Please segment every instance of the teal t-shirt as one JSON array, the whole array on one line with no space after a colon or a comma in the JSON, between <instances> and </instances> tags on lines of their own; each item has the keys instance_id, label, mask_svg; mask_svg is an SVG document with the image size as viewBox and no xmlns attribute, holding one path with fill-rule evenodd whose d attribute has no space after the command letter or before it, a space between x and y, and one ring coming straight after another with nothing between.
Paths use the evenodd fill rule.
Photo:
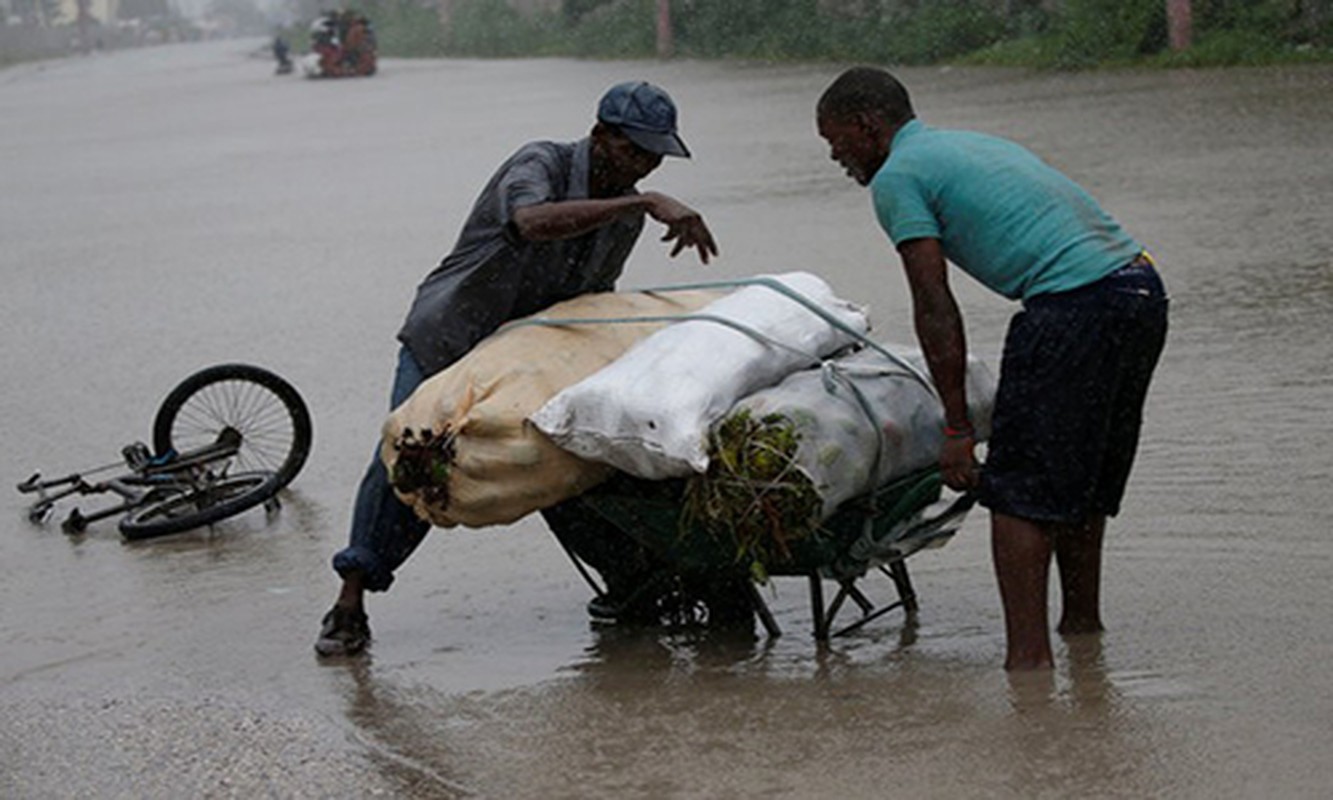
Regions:
<instances>
[{"instance_id":1,"label":"teal t-shirt","mask_svg":"<svg viewBox=\"0 0 1333 800\"><path fill-rule=\"evenodd\" d=\"M895 245L917 238L939 238L946 258L995 291L1013 300L1074 289L1088 284L1131 262L1143 249L1080 186L1015 142L984 134L932 128L912 119L894 135L889 157L870 184L877 219Z\"/></svg>"}]
</instances>

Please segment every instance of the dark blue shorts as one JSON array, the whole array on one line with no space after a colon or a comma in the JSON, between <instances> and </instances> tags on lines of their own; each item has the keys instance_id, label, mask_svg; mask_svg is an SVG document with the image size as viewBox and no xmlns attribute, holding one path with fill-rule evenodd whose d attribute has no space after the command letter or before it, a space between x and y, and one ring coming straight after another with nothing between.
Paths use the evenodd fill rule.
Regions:
<instances>
[{"instance_id":1,"label":"dark blue shorts","mask_svg":"<svg viewBox=\"0 0 1333 800\"><path fill-rule=\"evenodd\" d=\"M1142 258L1090 285L1075 290L1029 298L1011 322L1004 346L990 439L979 494L981 503L995 512L1041 522L1078 524L1095 515L1115 516L1119 509L1138 444L1145 397L1166 338L1168 300L1160 277L1147 259Z\"/></svg>"}]
</instances>

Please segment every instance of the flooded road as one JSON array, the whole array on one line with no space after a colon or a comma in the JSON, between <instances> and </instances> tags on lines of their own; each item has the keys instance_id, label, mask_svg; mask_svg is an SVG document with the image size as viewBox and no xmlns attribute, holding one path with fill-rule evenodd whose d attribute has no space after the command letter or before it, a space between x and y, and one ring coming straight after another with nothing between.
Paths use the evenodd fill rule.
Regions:
<instances>
[{"instance_id":1,"label":"flooded road","mask_svg":"<svg viewBox=\"0 0 1333 800\"><path fill-rule=\"evenodd\" d=\"M0 491L0 797L648 797L1324 797L1333 778L1333 548L1326 494L1333 471L1333 225L1333 68L1043 75L954 69L902 71L925 121L1016 137L1084 184L1157 255L1173 298L1172 334L1149 403L1143 446L1124 512L1110 527L1104 599L1108 632L1100 642L1057 643L1054 674L1011 678L1002 671L1003 633L983 514L975 513L951 543L909 562L923 606L915 628L892 616L821 651L810 638L805 586L780 580L767 595L786 636L742 642L593 629L583 612L589 591L537 519L499 530L436 532L371 606L373 655L355 664L317 662L310 644L338 585L327 561L344 540L352 493L384 412L398 327L416 284L450 246L475 194L496 164L526 139L582 136L600 92L619 79L647 77L674 93L694 160L669 162L648 183L702 209L723 249L713 266L668 259L649 229L627 268L624 288L797 269L821 272L843 296L868 304L882 339L910 341L905 282L860 190L842 175L813 131L812 106L837 67L681 63L391 61L370 81L316 82L274 77L256 42L227 42L116 53L0 71L0 437L7 449L4 484L115 460L122 444L145 438L160 398L191 371L222 360L261 363L296 383L315 414L315 450L276 517L250 512L206 531L126 544L109 522L76 537L27 523L18 493ZM960 276L955 280L973 349L994 367L1011 307Z\"/></svg>"}]
</instances>

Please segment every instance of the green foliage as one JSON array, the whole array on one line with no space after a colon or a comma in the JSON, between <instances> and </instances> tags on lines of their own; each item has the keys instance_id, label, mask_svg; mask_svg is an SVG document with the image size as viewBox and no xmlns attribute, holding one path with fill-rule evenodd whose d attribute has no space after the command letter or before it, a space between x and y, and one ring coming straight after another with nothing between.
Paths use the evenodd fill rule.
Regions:
<instances>
[{"instance_id":1,"label":"green foliage","mask_svg":"<svg viewBox=\"0 0 1333 800\"><path fill-rule=\"evenodd\" d=\"M925 64L953 61L972 64L1078 69L1110 64L1147 63L1174 67L1333 59L1333 3L1322 0L1193 0L1195 45L1188 53L1168 53L1165 0L878 0L672 0L675 52L682 57L817 60L893 64ZM543 55L601 58L645 58L656 54L656 0L565 0L557 13L523 12L503 0L454 0L450 29L442 30L433 4L410 0L372 0L361 7L375 24L382 56L511 57Z\"/></svg>"},{"instance_id":2,"label":"green foliage","mask_svg":"<svg viewBox=\"0 0 1333 800\"><path fill-rule=\"evenodd\" d=\"M363 5L363 12L372 22L376 35L378 54L396 57L424 57L439 56L445 53L445 38L436 10L430 6L424 6L414 0L378 0Z\"/></svg>"},{"instance_id":3,"label":"green foliage","mask_svg":"<svg viewBox=\"0 0 1333 800\"><path fill-rule=\"evenodd\" d=\"M1203 35L1188 52L1177 56L1175 63L1182 65L1238 65L1260 63L1271 59L1277 47L1274 38L1262 32L1251 30L1219 30Z\"/></svg>"},{"instance_id":4,"label":"green foliage","mask_svg":"<svg viewBox=\"0 0 1333 800\"><path fill-rule=\"evenodd\" d=\"M1153 62L1161 66L1186 67L1252 66L1280 63L1296 63L1331 60L1333 52L1318 49L1308 45L1287 45L1257 31L1237 30L1220 30L1207 33L1198 38L1189 50L1178 53L1165 52Z\"/></svg>"},{"instance_id":5,"label":"green foliage","mask_svg":"<svg viewBox=\"0 0 1333 800\"><path fill-rule=\"evenodd\" d=\"M1005 14L1004 22L1006 38L1013 40L1027 39L1040 36L1048 32L1052 21L1052 15L1041 0L1005 0Z\"/></svg>"},{"instance_id":6,"label":"green foliage","mask_svg":"<svg viewBox=\"0 0 1333 800\"><path fill-rule=\"evenodd\" d=\"M1065 68L1083 68L1109 61L1124 61L1161 50L1166 44L1165 0L1068 0L1062 13L1056 18L1054 66Z\"/></svg>"},{"instance_id":7,"label":"green foliage","mask_svg":"<svg viewBox=\"0 0 1333 800\"><path fill-rule=\"evenodd\" d=\"M892 26L889 39L894 60L903 63L932 63L970 52L994 43L1003 36L1004 22L985 4L973 2L941 2L929 4Z\"/></svg>"},{"instance_id":8,"label":"green foliage","mask_svg":"<svg viewBox=\"0 0 1333 800\"><path fill-rule=\"evenodd\" d=\"M1276 2L1272 0L1191 0L1196 23L1200 29L1211 32L1238 31L1253 34L1258 38L1280 39L1287 28L1299 3L1291 2Z\"/></svg>"},{"instance_id":9,"label":"green foliage","mask_svg":"<svg viewBox=\"0 0 1333 800\"><path fill-rule=\"evenodd\" d=\"M655 0L615 0L593 8L587 8L574 20L568 13L557 29L561 32L552 49L554 54L604 58L624 58L645 57L655 53Z\"/></svg>"},{"instance_id":10,"label":"green foliage","mask_svg":"<svg viewBox=\"0 0 1333 800\"><path fill-rule=\"evenodd\" d=\"M776 58L818 58L830 43L829 26L819 13L815 0L690 0L682 3L676 16L676 42L682 53L705 57Z\"/></svg>"},{"instance_id":11,"label":"green foliage","mask_svg":"<svg viewBox=\"0 0 1333 800\"><path fill-rule=\"evenodd\" d=\"M1018 67L1052 67L1057 63L1060 51L1060 42L1055 36L1048 34L1001 41L958 58L958 63L977 66Z\"/></svg>"},{"instance_id":12,"label":"green foliage","mask_svg":"<svg viewBox=\"0 0 1333 800\"><path fill-rule=\"evenodd\" d=\"M429 430L415 431L407 428L392 444L396 457L389 471L389 481L396 490L405 494L416 494L428 504L446 509L450 501L449 488L449 479L456 456L454 432L446 426L439 434Z\"/></svg>"},{"instance_id":13,"label":"green foliage","mask_svg":"<svg viewBox=\"0 0 1333 800\"><path fill-rule=\"evenodd\" d=\"M962 54L994 42L1004 33L1005 23L985 0L946 0L925 4L916 13L884 16L872 11L870 17L825 12L818 0L675 0L673 7L673 36L677 53L684 57L764 59L830 59L901 63L928 63ZM474 56L559 55L579 57L622 58L648 57L656 53L656 0L572 0L557 15L521 14L502 0L457 0L445 49L452 54ZM376 19L382 40L390 27Z\"/></svg>"},{"instance_id":14,"label":"green foliage","mask_svg":"<svg viewBox=\"0 0 1333 800\"><path fill-rule=\"evenodd\" d=\"M458 55L488 57L511 57L540 54L550 46L543 40L542 29L537 22L521 13L503 0L460 0L454 4L451 29L446 40L447 51Z\"/></svg>"},{"instance_id":15,"label":"green foliage","mask_svg":"<svg viewBox=\"0 0 1333 800\"><path fill-rule=\"evenodd\" d=\"M1170 67L1210 67L1333 60L1333 52L1319 46L1324 39L1319 25L1306 24L1294 14L1301 6L1296 2L1269 2L1265 0L1194 0L1194 42L1186 52L1172 52L1166 47L1164 1L1140 0L1118 4L1107 0L1071 0L1065 14L1055 19L1047 34L1004 41L966 55L960 62L973 65L1012 66L1073 69L1136 63Z\"/></svg>"},{"instance_id":16,"label":"green foliage","mask_svg":"<svg viewBox=\"0 0 1333 800\"><path fill-rule=\"evenodd\" d=\"M737 563L747 565L755 579L762 582L769 565L791 560L789 545L812 534L819 525L822 501L810 478L795 464L800 437L793 421L777 413L756 418L744 407L726 416L708 435L709 468L705 474L692 476L686 483L683 523L688 527L695 524L732 545Z\"/></svg>"},{"instance_id":17,"label":"green foliage","mask_svg":"<svg viewBox=\"0 0 1333 800\"><path fill-rule=\"evenodd\" d=\"M681 53L701 57L780 58L858 60L885 63L931 63L990 44L1003 35L1004 23L983 0L939 0L921 5L913 12L884 13L876 5L858 13L834 13L826 10L817 0L693 0L681 8L676 18L676 40Z\"/></svg>"}]
</instances>

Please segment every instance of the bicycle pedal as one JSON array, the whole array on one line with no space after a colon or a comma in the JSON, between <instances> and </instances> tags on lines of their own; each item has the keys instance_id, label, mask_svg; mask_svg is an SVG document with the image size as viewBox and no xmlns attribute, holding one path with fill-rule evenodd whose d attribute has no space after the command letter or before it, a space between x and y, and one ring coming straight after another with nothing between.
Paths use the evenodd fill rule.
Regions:
<instances>
[{"instance_id":1,"label":"bicycle pedal","mask_svg":"<svg viewBox=\"0 0 1333 800\"><path fill-rule=\"evenodd\" d=\"M77 508L72 510L65 520L62 523L61 527L63 532L67 534L76 534L84 532L87 526L87 521Z\"/></svg>"},{"instance_id":2,"label":"bicycle pedal","mask_svg":"<svg viewBox=\"0 0 1333 800\"><path fill-rule=\"evenodd\" d=\"M135 442L122 448L122 455L128 467L133 470L140 471L149 465L153 458L150 450L146 444L142 442Z\"/></svg>"},{"instance_id":3,"label":"bicycle pedal","mask_svg":"<svg viewBox=\"0 0 1333 800\"><path fill-rule=\"evenodd\" d=\"M49 505L43 506L35 506L29 509L27 516L29 521L35 524L41 525L46 523L49 519L54 511L53 507Z\"/></svg>"}]
</instances>

